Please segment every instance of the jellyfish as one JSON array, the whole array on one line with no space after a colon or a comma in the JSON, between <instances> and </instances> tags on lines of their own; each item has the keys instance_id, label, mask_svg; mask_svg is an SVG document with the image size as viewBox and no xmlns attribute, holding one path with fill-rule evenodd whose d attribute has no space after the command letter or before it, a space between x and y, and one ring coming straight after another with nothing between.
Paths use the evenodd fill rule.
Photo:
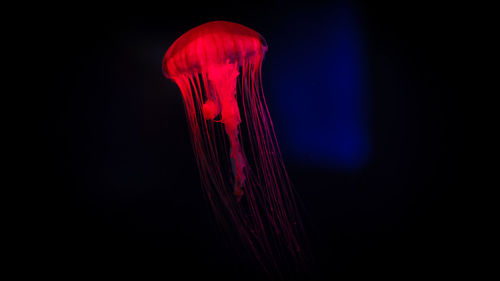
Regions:
<instances>
[{"instance_id":1,"label":"jellyfish","mask_svg":"<svg viewBox=\"0 0 500 281\"><path fill-rule=\"evenodd\" d=\"M284 256L296 263L300 261L302 246L300 240L303 230L297 206L297 199L284 165L272 122L263 92L261 70L263 59L268 47L264 38L257 32L240 24L223 21L215 21L203 24L186 32L169 47L163 59L163 72L166 77L174 81L180 89L184 101L186 114L190 129L191 142L194 150L203 189L219 222L225 226L234 228L241 238L254 254L267 271L277 269Z\"/></svg>"}]
</instances>

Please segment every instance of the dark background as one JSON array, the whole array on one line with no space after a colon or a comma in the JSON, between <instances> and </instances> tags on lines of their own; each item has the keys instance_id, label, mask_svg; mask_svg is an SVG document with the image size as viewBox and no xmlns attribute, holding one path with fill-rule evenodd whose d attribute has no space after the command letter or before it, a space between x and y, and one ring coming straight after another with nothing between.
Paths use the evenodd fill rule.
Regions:
<instances>
[{"instance_id":1,"label":"dark background","mask_svg":"<svg viewBox=\"0 0 500 281\"><path fill-rule=\"evenodd\" d=\"M290 20L297 19L292 26L321 27L324 12L346 2L356 15L363 38L366 109L365 115L370 149L365 161L354 169L345 169L319 162L301 160L284 150L284 158L292 181L305 207L304 218L308 228L314 260L307 280L328 280L340 277L389 277L462 275L468 268L461 265L467 248L463 221L467 219L467 205L461 198L461 166L464 147L464 134L460 129L464 121L459 106L462 97L456 89L461 77L464 35L467 29L459 12L465 7L421 1L403 4L369 2L271 1L216 3L164 3L153 4L137 3L107 6L84 4L61 8L45 6L34 27L38 34L31 39L44 55L33 59L36 65L46 65L37 72L48 91L36 97L40 112L35 121L43 125L35 177L43 183L33 233L35 270L62 276L105 276L115 278L136 276L144 280L151 276L175 280L189 279L201 274L204 279L233 280L262 280L262 273L252 260L230 247L214 221L210 208L203 195L190 143L182 98L176 85L162 76L161 63L164 54L175 39L191 28L211 20L234 21L255 29L265 37L270 46L263 68L264 89L270 89L274 46L322 44L294 39L294 30L284 30ZM279 127L289 126L273 106L272 90L266 90L280 143L288 143ZM300 63L291 63L299 72L305 69ZM283 87L294 83L282 78Z\"/></svg>"}]
</instances>

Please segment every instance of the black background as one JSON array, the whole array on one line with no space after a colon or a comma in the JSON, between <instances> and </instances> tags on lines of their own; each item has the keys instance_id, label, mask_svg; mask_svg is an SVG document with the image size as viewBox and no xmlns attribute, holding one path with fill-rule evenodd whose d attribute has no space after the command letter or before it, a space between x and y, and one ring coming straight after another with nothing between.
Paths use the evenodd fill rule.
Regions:
<instances>
[{"instance_id":1,"label":"black background","mask_svg":"<svg viewBox=\"0 0 500 281\"><path fill-rule=\"evenodd\" d=\"M143 280L155 275L163 279L184 280L198 276L223 280L263 280L262 273L248 257L243 257L229 246L214 221L210 208L203 195L189 137L182 98L176 85L162 76L161 63L164 54L172 42L190 28L211 20L226 20L241 23L262 33L269 43L281 39L280 19L299 13L319 13L326 3L318 1L303 3L284 1L214 3L164 3L154 4L136 3L105 6L82 3L71 7L45 6L35 25L36 35L31 39L43 55L32 59L46 91L35 98L39 112L35 121L43 125L37 145L36 177L43 187L38 191L40 208L33 214L36 220L33 230L26 238L34 243L32 259L36 265L33 270L65 277L79 276L136 277ZM328 280L340 277L393 277L462 275L468 268L461 265L466 249L463 221L467 220L467 204L461 200L461 169L464 146L464 134L460 129L464 121L459 107L461 96L455 88L460 82L463 63L462 49L467 29L459 12L465 7L429 2L417 2L402 4L353 1L365 36L370 96L371 156L366 166L356 172L341 172L319 166L311 166L285 159L290 176L303 202L314 260L307 280ZM263 76L266 84L266 66L264 62Z\"/></svg>"}]
</instances>

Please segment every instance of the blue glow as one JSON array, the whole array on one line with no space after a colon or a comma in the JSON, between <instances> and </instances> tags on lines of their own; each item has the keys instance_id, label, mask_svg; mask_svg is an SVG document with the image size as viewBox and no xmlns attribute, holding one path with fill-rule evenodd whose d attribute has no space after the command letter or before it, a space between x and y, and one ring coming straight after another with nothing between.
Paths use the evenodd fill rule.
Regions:
<instances>
[{"instance_id":1,"label":"blue glow","mask_svg":"<svg viewBox=\"0 0 500 281\"><path fill-rule=\"evenodd\" d=\"M281 49L272 53L271 101L280 125L278 132L283 150L297 160L315 164L326 165L349 170L360 168L366 161L369 153L366 111L367 103L364 91L364 70L361 35L357 26L355 16L348 7L338 7L312 20L299 15L288 24L292 30L289 34L282 35L281 41L270 46L270 51L275 48Z\"/></svg>"}]
</instances>

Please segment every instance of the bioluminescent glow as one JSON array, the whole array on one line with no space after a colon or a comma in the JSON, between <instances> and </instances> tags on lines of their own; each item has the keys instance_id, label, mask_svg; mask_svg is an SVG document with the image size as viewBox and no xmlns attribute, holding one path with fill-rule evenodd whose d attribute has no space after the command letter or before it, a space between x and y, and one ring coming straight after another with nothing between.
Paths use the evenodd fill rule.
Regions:
<instances>
[{"instance_id":1,"label":"bioluminescent glow","mask_svg":"<svg viewBox=\"0 0 500 281\"><path fill-rule=\"evenodd\" d=\"M279 272L279 264L288 256L295 264L301 260L301 248L299 238L302 229L292 189L285 169L263 93L261 78L261 65L267 49L267 44L261 35L251 29L236 23L218 21L207 23L191 29L175 41L166 53L163 63L164 74L178 85L184 98L187 118L191 131L192 142L200 172L203 187L219 221L223 224L236 230L241 238L251 249L267 271Z\"/></svg>"}]
</instances>

